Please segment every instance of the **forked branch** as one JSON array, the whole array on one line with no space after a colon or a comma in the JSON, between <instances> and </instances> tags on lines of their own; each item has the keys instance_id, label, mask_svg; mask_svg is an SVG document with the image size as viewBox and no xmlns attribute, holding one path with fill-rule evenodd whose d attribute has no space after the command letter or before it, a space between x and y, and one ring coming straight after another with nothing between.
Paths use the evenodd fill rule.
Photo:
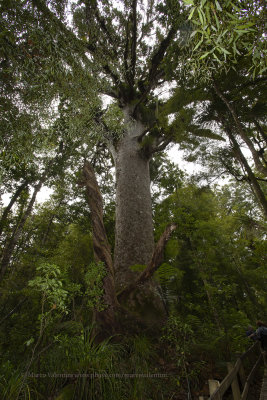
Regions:
<instances>
[{"instance_id":1,"label":"forked branch","mask_svg":"<svg viewBox=\"0 0 267 400\"><path fill-rule=\"evenodd\" d=\"M176 229L177 225L173 223L167 226L164 232L157 243L151 260L146 268L138 277L134 282L129 285L119 293L117 297L119 301L127 296L138 287L138 285L144 284L145 282L149 280L162 263L164 255L164 250L167 243L173 231Z\"/></svg>"}]
</instances>

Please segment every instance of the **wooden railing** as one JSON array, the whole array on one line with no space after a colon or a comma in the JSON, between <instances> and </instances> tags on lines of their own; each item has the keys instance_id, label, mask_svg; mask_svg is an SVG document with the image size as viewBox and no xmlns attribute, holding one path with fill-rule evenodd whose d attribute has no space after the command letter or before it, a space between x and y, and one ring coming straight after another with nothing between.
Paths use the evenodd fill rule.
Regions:
<instances>
[{"instance_id":1,"label":"wooden railing","mask_svg":"<svg viewBox=\"0 0 267 400\"><path fill-rule=\"evenodd\" d=\"M249 392L249 388L257 371L264 359L263 358L264 356L261 350L259 342L255 342L249 349L238 358L234 366L230 363L227 362L228 374L221 383L213 380L209 380L210 396L209 400L222 400L223 396L227 390L231 387L233 395L233 400L246 400ZM251 355L258 356L256 361L253 365L246 377L244 366L244 364L248 358L249 359Z\"/></svg>"}]
</instances>

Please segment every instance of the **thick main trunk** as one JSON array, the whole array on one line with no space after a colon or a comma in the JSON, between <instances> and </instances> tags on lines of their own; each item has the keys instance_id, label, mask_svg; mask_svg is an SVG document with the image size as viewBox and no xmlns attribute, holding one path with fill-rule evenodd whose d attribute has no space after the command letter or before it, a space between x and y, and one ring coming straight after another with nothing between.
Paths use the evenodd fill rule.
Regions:
<instances>
[{"instance_id":1,"label":"thick main trunk","mask_svg":"<svg viewBox=\"0 0 267 400\"><path fill-rule=\"evenodd\" d=\"M128 110L125 111L125 135L117 144L116 149L113 153L116 171L116 226L115 230L116 236L114 258L115 279L116 287L119 292L125 288L131 283L137 279L139 273L133 271L130 267L134 265L149 265L153 255L154 249L152 210L150 187L150 183L149 160L140 147L138 139L144 132L145 128L140 121L133 120L129 117ZM151 326L158 326L158 322L165 318L166 314L165 308L156 283L151 279L141 283L123 299L121 305L135 316L139 316L145 323ZM135 320L126 318L125 322L121 317L121 323L129 327L132 321L136 326ZM131 329L137 328L132 326Z\"/></svg>"},{"instance_id":2,"label":"thick main trunk","mask_svg":"<svg viewBox=\"0 0 267 400\"><path fill-rule=\"evenodd\" d=\"M146 265L152 257L154 247L153 228L150 185L149 160L143 155L136 136L126 136L121 140L117 149L115 162L116 172L116 239L114 261L115 267L116 279L118 286L123 286L131 281L132 272L129 267L136 264Z\"/></svg>"}]
</instances>

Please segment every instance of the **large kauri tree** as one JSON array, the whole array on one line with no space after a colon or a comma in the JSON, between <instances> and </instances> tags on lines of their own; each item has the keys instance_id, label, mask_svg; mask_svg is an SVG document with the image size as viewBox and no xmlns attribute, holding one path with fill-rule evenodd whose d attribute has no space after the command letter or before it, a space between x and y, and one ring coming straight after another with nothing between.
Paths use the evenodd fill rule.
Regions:
<instances>
[{"instance_id":1,"label":"large kauri tree","mask_svg":"<svg viewBox=\"0 0 267 400\"><path fill-rule=\"evenodd\" d=\"M186 95L181 88L175 102L169 102L160 98L159 91L166 88L176 80L183 65L182 46L188 32L188 25L185 21L184 14L185 10L182 2L122 0L117 2L88 0L82 0L77 2L33 0L26 2L19 2L19 12L16 16L19 20L29 12L31 23L22 25L21 40L18 34L18 44L26 46L32 64L39 68L33 69L35 79L39 73L45 83L51 82L55 99L59 96L63 96L71 101L75 98L73 115L80 115L87 110L83 103L91 104L93 100L88 126L88 135L95 144L96 130L102 129L102 135L98 136L98 140L106 143L114 162L116 173L116 237L114 255L114 271L116 287L120 292L120 299L131 292L126 287L135 280L135 274L130 267L134 265L148 265L149 272L145 272L136 282L136 286L148 281L161 259L162 248L172 228L167 229L157 249L154 244L152 210L151 203L149 162L156 152L164 150L171 141L178 141L190 136L211 134L208 130L202 129L191 122L192 113L186 106L196 99ZM109 125L105 112L94 98L95 93L108 96L121 113L121 128L113 130ZM160 298L156 291L156 287L151 284L148 290L141 289L133 303L151 295L159 307L163 310ZM45 36L44 51L42 51L42 43L34 33L31 24L36 25L37 33L43 32ZM72 20L64 18L63 11L67 5L72 6L65 9L72 11ZM167 114L173 114L171 120ZM77 120L77 131L80 124ZM77 98L81 93L81 101Z\"/></svg>"},{"instance_id":2,"label":"large kauri tree","mask_svg":"<svg viewBox=\"0 0 267 400\"><path fill-rule=\"evenodd\" d=\"M122 112L123 128L120 135L113 135L104 121L98 120L105 132L105 139L114 161L116 173L116 239L114 255L114 264L117 287L122 288L132 280L133 273L129 267L138 264L144 265L150 261L154 248L153 225L151 202L149 162L155 152L163 150L174 138L174 127L168 121L163 102L158 101L156 91L174 79L175 70L178 65L182 38L185 27L183 20L183 6L178 2L145 2L135 0L112 3L107 1L80 1L76 6L74 12L74 22L79 38L84 41L84 45L92 62L93 71L98 80L99 91L111 97ZM182 101L182 105L176 105L176 111L185 105Z\"/></svg>"}]
</instances>

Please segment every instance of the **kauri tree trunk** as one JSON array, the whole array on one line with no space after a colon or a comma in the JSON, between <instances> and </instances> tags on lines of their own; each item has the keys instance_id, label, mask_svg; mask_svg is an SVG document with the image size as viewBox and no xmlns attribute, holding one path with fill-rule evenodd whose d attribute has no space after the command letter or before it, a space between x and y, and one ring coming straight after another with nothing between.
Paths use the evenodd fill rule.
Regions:
<instances>
[{"instance_id":1,"label":"kauri tree trunk","mask_svg":"<svg viewBox=\"0 0 267 400\"><path fill-rule=\"evenodd\" d=\"M138 273L133 271L131 267L135 265L148 265L152 258L155 246L153 232L152 205L151 198L150 185L149 156L140 145L140 137L144 134L146 127L137 119L130 118L130 108L124 108L125 122L125 135L116 145L115 152L113 149L113 154L116 172L116 216L114 262L116 289L120 291L127 287L131 283L137 279ZM142 317L146 322L153 324L155 321L165 317L166 313L163 301L158 290L158 286L151 278L142 284L141 281L129 295L123 305L129 310Z\"/></svg>"},{"instance_id":2,"label":"kauri tree trunk","mask_svg":"<svg viewBox=\"0 0 267 400\"><path fill-rule=\"evenodd\" d=\"M136 264L146 265L152 257L154 246L152 212L150 186L149 160L143 155L136 137L127 136L121 140L117 149L115 162L116 174L116 237L114 261L116 276L116 281L118 286L123 286L127 284L131 281L131 270L128 268Z\"/></svg>"}]
</instances>

